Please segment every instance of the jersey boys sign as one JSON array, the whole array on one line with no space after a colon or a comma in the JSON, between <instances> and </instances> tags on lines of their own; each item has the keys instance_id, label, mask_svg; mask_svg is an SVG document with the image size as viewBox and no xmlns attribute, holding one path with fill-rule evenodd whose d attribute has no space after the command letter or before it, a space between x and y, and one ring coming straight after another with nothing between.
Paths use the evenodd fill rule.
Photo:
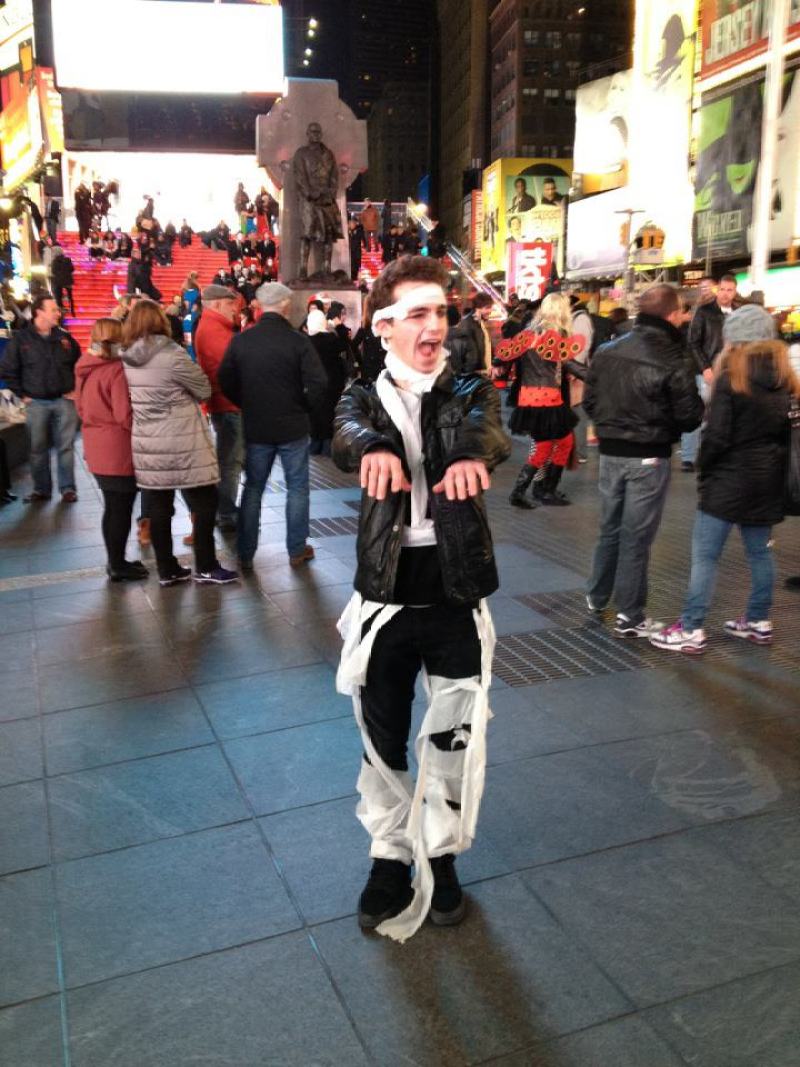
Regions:
<instances>
[{"instance_id":1,"label":"jersey boys sign","mask_svg":"<svg viewBox=\"0 0 800 1067\"><path fill-rule=\"evenodd\" d=\"M744 62L766 52L768 41L772 6L770 0L703 0L701 18L702 42L703 46L701 76L706 78ZM800 0L791 0L787 39L800 38Z\"/></svg>"}]
</instances>

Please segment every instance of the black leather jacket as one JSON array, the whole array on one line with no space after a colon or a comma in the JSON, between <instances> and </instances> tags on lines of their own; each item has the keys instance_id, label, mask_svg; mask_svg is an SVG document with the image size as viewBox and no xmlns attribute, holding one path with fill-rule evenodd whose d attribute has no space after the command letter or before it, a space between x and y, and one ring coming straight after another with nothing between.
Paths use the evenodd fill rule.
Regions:
<instances>
[{"instance_id":1,"label":"black leather jacket","mask_svg":"<svg viewBox=\"0 0 800 1067\"><path fill-rule=\"evenodd\" d=\"M697 307L690 323L688 339L691 352L695 359L699 373L711 367L715 358L723 348L723 327L725 315L715 299Z\"/></svg>"},{"instance_id":2,"label":"black leather jacket","mask_svg":"<svg viewBox=\"0 0 800 1067\"><path fill-rule=\"evenodd\" d=\"M511 443L502 428L498 395L492 383L475 375L454 377L448 367L438 378L431 392L423 396L421 414L425 469L429 489L440 480L449 466L458 460L482 460L490 471L510 455ZM496 591L499 583L483 496L461 501L448 501L444 494L429 493L444 588L448 601L457 604L472 603ZM401 548L407 493L391 493L381 502L363 493L357 547L357 569L354 587L368 600L392 603ZM355 383L342 397L337 408L332 449L334 462L344 471L357 471L366 452L385 450L400 456L409 475L401 436L383 406L374 387Z\"/></svg>"},{"instance_id":3,"label":"black leather jacket","mask_svg":"<svg viewBox=\"0 0 800 1067\"><path fill-rule=\"evenodd\" d=\"M695 429L701 422L704 409L694 379L694 369L682 344L680 332L664 319L639 313L632 329L620 337L600 346L593 357L587 378L583 405L587 415L593 421L599 439L613 439L645 444L670 444L678 440L681 434Z\"/></svg>"}]
</instances>

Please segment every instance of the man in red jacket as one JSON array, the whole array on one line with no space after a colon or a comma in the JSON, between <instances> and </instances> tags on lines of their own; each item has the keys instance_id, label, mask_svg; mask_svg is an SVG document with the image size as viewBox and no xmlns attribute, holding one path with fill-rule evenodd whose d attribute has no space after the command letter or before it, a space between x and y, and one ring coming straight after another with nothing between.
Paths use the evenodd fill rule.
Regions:
<instances>
[{"instance_id":1,"label":"man in red jacket","mask_svg":"<svg viewBox=\"0 0 800 1067\"><path fill-rule=\"evenodd\" d=\"M221 285L211 284L202 289L202 311L195 337L196 360L211 382L213 393L207 404L216 436L217 453L220 470L220 479L218 499L218 527L224 531L235 531L237 521L237 500L243 461L243 436L240 410L229 401L220 390L217 379L218 368L234 334L237 315L237 294Z\"/></svg>"}]
</instances>

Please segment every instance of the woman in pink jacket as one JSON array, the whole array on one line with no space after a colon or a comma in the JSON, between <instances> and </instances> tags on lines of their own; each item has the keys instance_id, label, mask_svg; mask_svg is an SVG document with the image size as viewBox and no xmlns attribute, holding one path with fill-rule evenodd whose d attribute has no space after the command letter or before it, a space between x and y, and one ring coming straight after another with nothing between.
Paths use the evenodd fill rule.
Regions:
<instances>
[{"instance_id":1,"label":"woman in pink jacket","mask_svg":"<svg viewBox=\"0 0 800 1067\"><path fill-rule=\"evenodd\" d=\"M84 457L102 492L105 506L102 521L102 530L108 558L107 572L111 581L131 581L145 579L149 573L140 561L126 561L125 554L137 489L132 459L131 442L132 412L127 380L119 354L121 338L121 325L115 318L101 318L93 325L90 347L76 365L76 403L81 420Z\"/></svg>"}]
</instances>

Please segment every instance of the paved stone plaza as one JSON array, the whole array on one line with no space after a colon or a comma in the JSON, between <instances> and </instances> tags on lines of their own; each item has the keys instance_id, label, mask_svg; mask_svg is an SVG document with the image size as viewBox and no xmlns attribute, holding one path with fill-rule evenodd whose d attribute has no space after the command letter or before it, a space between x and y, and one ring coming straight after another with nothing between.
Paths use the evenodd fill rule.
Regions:
<instances>
[{"instance_id":1,"label":"paved stone plaza","mask_svg":"<svg viewBox=\"0 0 800 1067\"><path fill-rule=\"evenodd\" d=\"M575 506L524 513L505 502L524 449L519 442L489 497L503 585L492 603L499 635L486 790L476 846L459 864L470 898L470 915L458 929L423 928L405 947L359 931L353 912L368 869L367 838L353 814L360 745L348 702L334 692L335 620L351 593L357 489L323 460L314 465L312 504L317 560L301 573L286 565L280 487L265 496L257 572L236 588L159 587L156 582L110 587L104 579L99 496L83 470L79 505L0 510L0 647L0 1067L331 1067L492 1064L513 1067L797 1067L800 1054L800 595L778 589L774 648L756 648L719 637L697 661L612 638L609 624L586 617L582 593L596 527L596 458L563 480ZM652 614L674 620L685 590L695 483L676 470L652 569ZM747 579L738 539L727 550L709 629L742 610ZM800 525L796 519L776 529L780 576L800 572ZM189 529L181 510L175 534Z\"/></svg>"}]
</instances>

